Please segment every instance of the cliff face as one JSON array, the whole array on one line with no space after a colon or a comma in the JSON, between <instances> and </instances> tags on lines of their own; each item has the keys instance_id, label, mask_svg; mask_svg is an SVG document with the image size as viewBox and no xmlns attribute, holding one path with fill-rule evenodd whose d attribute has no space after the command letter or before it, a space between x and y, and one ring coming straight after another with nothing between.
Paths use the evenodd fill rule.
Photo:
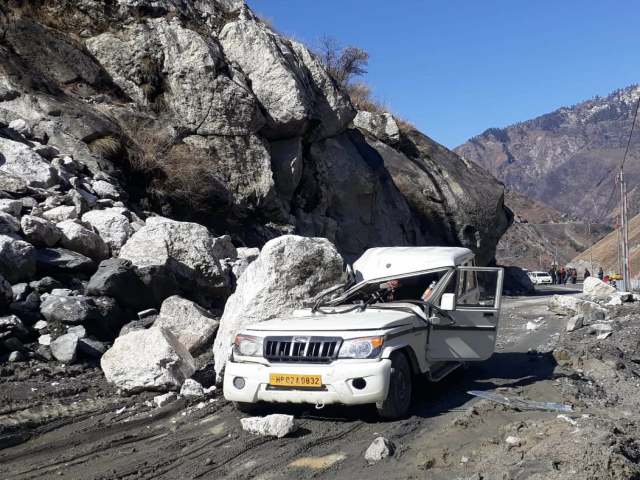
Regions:
<instances>
[{"instance_id":1,"label":"cliff face","mask_svg":"<svg viewBox=\"0 0 640 480\"><path fill-rule=\"evenodd\" d=\"M632 86L615 92L606 97L593 99L571 107L564 107L540 117L502 129L490 129L454 150L463 157L485 167L508 186L531 198L539 200L561 211L594 221L603 221L609 217L616 203L609 201L614 184L613 179L624 154L633 117L635 105L640 94L640 86ZM630 184L636 184L640 178L640 136L633 135L626 167ZM638 192L634 190L631 198L632 213L638 213Z\"/></svg>"},{"instance_id":2,"label":"cliff face","mask_svg":"<svg viewBox=\"0 0 640 480\"><path fill-rule=\"evenodd\" d=\"M21 118L41 143L56 145L95 172L104 171L118 179L137 209L204 223L216 233L231 233L236 243L259 247L269 239L284 233L329 237L347 258L359 255L365 248L383 245L439 244L464 245L475 249L484 264L493 258L497 241L510 223L510 213L503 206L503 186L475 164L468 162L409 127L398 128L392 116L367 116L353 124L356 114L349 99L304 45L278 35L257 19L243 1L149 0L74 1L68 0L10 0L0 7L0 127Z\"/></svg>"}]
</instances>

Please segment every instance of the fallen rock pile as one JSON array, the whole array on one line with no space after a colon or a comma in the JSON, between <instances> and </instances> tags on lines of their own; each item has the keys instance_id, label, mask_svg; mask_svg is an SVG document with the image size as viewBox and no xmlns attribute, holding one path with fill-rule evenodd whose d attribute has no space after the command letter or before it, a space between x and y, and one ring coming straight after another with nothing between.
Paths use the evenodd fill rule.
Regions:
<instances>
[{"instance_id":1,"label":"fallen rock pile","mask_svg":"<svg viewBox=\"0 0 640 480\"><path fill-rule=\"evenodd\" d=\"M138 312L159 308L158 326L174 334L192 353L212 343L219 321L214 311L223 305L236 281L234 268L239 275L258 254L249 250L238 260L236 249L228 236L216 237L200 224L175 221L131 208L117 178L88 166L32 134L25 121L12 124L15 128L0 128L0 151L4 161L0 168L0 316L0 361L21 361L37 358L65 363L100 358L125 326L139 318ZM117 361L113 352L105 362L110 377L126 391L148 385L157 389L170 384L177 388L191 373L192 368L169 368L154 380L137 378L127 381L119 379ZM172 351L189 366L180 349L165 346L163 352L145 351L148 357L168 355ZM132 352L137 360L140 352L132 344ZM147 320L140 328L148 328L153 322ZM157 329L155 338L170 338L166 333L160 337Z\"/></svg>"}]
</instances>

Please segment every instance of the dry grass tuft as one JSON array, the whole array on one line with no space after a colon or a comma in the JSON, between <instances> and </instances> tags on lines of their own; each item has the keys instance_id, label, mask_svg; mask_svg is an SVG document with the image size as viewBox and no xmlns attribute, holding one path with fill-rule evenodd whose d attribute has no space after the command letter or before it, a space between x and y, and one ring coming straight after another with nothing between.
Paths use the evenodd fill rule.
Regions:
<instances>
[{"instance_id":1,"label":"dry grass tuft","mask_svg":"<svg viewBox=\"0 0 640 480\"><path fill-rule=\"evenodd\" d=\"M125 150L123 143L120 139L109 135L110 136L101 137L89 142L88 147L92 154L110 161L115 161L122 157Z\"/></svg>"}]
</instances>

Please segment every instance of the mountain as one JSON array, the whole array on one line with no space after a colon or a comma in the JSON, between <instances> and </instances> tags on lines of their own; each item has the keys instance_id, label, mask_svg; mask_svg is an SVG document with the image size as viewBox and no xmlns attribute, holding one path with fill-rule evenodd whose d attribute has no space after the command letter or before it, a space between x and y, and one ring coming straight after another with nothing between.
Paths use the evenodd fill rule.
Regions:
<instances>
[{"instance_id":1,"label":"mountain","mask_svg":"<svg viewBox=\"0 0 640 480\"><path fill-rule=\"evenodd\" d=\"M534 201L510 189L505 195L505 204L514 212L514 222L501 239L497 246L496 257L497 263L501 265L514 265L531 270L548 270L554 261L561 265L565 265L580 253L611 231L609 226L602 224L593 224L589 226L565 213L560 212L540 202Z\"/></svg>"},{"instance_id":2,"label":"mountain","mask_svg":"<svg viewBox=\"0 0 640 480\"><path fill-rule=\"evenodd\" d=\"M88 168L92 176L104 174L126 194L128 205L141 219L154 214L201 223L217 235L230 234L236 245L261 247L268 239L287 233L329 238L348 259L359 255L368 247L390 245L461 245L473 248L482 264L492 261L496 243L512 219L503 202L503 186L481 167L460 157L409 126L388 115L357 115L349 98L305 45L272 31L240 0L115 0L107 2L95 0L10 0L0 3L0 128L21 124L26 137L15 136L15 130L4 130L3 137L33 149L49 145ZM80 181L61 175L63 192L80 188ZM7 163L0 166L7 173L28 175L27 168L10 170ZM12 146L1 154L14 157L19 148Z\"/></svg>"},{"instance_id":3,"label":"mountain","mask_svg":"<svg viewBox=\"0 0 640 480\"><path fill-rule=\"evenodd\" d=\"M492 128L454 149L462 157L485 167L510 188L563 212L596 222L611 221L611 214L616 204L614 179L627 143L635 106L640 93L640 86L635 85L616 91L605 97L597 97L570 107L563 107L534 119L503 128ZM625 168L630 191L630 212L634 214L640 212L640 191L632 187L640 182L640 131L632 137L629 154Z\"/></svg>"}]
</instances>

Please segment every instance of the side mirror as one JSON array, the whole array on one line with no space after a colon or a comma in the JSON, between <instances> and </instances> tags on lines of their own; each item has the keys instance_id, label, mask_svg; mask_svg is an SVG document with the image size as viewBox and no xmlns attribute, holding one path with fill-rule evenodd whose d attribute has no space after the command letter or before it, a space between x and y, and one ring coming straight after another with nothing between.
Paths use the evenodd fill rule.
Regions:
<instances>
[{"instance_id":1,"label":"side mirror","mask_svg":"<svg viewBox=\"0 0 640 480\"><path fill-rule=\"evenodd\" d=\"M456 295L453 293L444 293L441 297L440 304L440 308L445 311L454 311L456 307Z\"/></svg>"}]
</instances>

